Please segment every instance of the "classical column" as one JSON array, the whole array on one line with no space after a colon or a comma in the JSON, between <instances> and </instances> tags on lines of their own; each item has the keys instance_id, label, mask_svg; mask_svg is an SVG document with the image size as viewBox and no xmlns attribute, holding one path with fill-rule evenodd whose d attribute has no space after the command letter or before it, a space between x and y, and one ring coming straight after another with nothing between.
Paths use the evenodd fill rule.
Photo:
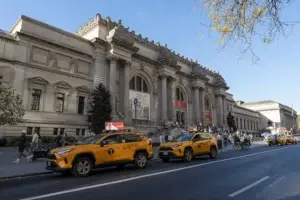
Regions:
<instances>
[{"instance_id":1,"label":"classical column","mask_svg":"<svg viewBox=\"0 0 300 200\"><path fill-rule=\"evenodd\" d=\"M203 88L200 88L199 93L200 102L199 100L200 104L199 102L200 106L200 112L199 110L200 114L200 121L203 125L204 119L204 111L205 107L204 100L204 93Z\"/></svg>"},{"instance_id":2,"label":"classical column","mask_svg":"<svg viewBox=\"0 0 300 200\"><path fill-rule=\"evenodd\" d=\"M222 126L224 124L223 119L223 107L222 103L223 105L222 98L222 97L219 93L216 97L216 101L217 105L216 108L217 106L217 120L218 118L217 124L218 126Z\"/></svg>"},{"instance_id":3,"label":"classical column","mask_svg":"<svg viewBox=\"0 0 300 200\"><path fill-rule=\"evenodd\" d=\"M176 120L176 109L175 105L176 97L176 79L173 79L172 82L172 88L171 86L172 90L172 121L175 122Z\"/></svg>"},{"instance_id":4,"label":"classical column","mask_svg":"<svg viewBox=\"0 0 300 200\"><path fill-rule=\"evenodd\" d=\"M194 99L194 108L195 118L195 122L198 124L200 120L200 101L199 96L200 98L199 93L199 87L193 87Z\"/></svg>"},{"instance_id":5,"label":"classical column","mask_svg":"<svg viewBox=\"0 0 300 200\"><path fill-rule=\"evenodd\" d=\"M126 125L131 125L132 123L132 117L131 112L128 111L132 109L129 104L129 92L130 76L130 72L131 62L127 61L126 62L124 66L124 99L124 121Z\"/></svg>"},{"instance_id":6,"label":"classical column","mask_svg":"<svg viewBox=\"0 0 300 200\"><path fill-rule=\"evenodd\" d=\"M96 48L95 55L94 71L93 78L93 88L95 88L101 83L106 86L106 72L105 74L106 68L106 59L105 55L102 54L102 50L98 48Z\"/></svg>"},{"instance_id":7,"label":"classical column","mask_svg":"<svg viewBox=\"0 0 300 200\"><path fill-rule=\"evenodd\" d=\"M113 120L116 120L116 79L117 57L116 57L112 55L108 57L110 61L110 65L109 82L109 90L111 94L111 101L112 111L111 115Z\"/></svg>"},{"instance_id":8,"label":"classical column","mask_svg":"<svg viewBox=\"0 0 300 200\"><path fill-rule=\"evenodd\" d=\"M161 75L161 77L162 95L161 100L162 98L162 113L161 117L163 122L167 121L167 76L165 75Z\"/></svg>"}]
</instances>

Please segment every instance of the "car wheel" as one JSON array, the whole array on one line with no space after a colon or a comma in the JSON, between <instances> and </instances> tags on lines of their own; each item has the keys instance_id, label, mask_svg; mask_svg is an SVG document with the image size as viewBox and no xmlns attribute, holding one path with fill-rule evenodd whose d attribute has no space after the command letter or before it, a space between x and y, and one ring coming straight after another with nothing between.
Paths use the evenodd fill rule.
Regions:
<instances>
[{"instance_id":1,"label":"car wheel","mask_svg":"<svg viewBox=\"0 0 300 200\"><path fill-rule=\"evenodd\" d=\"M162 161L165 162L169 162L170 160L170 158L162 158Z\"/></svg>"},{"instance_id":2,"label":"car wheel","mask_svg":"<svg viewBox=\"0 0 300 200\"><path fill-rule=\"evenodd\" d=\"M73 166L73 175L77 177L85 177L90 175L91 173L93 168L93 164L90 158L86 157L81 157L77 158Z\"/></svg>"},{"instance_id":3,"label":"car wheel","mask_svg":"<svg viewBox=\"0 0 300 200\"><path fill-rule=\"evenodd\" d=\"M135 158L134 162L135 160L135 166L140 169L145 168L147 164L147 154L143 152L140 152L136 154Z\"/></svg>"},{"instance_id":4,"label":"car wheel","mask_svg":"<svg viewBox=\"0 0 300 200\"><path fill-rule=\"evenodd\" d=\"M211 147L209 155L211 159L216 159L217 157L217 151L216 147Z\"/></svg>"},{"instance_id":5,"label":"car wheel","mask_svg":"<svg viewBox=\"0 0 300 200\"><path fill-rule=\"evenodd\" d=\"M193 153L192 149L188 148L186 150L185 148L184 155L184 161L186 162L190 162L193 158Z\"/></svg>"}]
</instances>

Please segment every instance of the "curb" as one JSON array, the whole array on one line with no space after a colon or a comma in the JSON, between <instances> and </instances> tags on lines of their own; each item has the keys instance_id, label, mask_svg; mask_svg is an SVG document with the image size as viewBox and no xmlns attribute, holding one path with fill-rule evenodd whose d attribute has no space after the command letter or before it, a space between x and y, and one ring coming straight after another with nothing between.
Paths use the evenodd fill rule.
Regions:
<instances>
[{"instance_id":1,"label":"curb","mask_svg":"<svg viewBox=\"0 0 300 200\"><path fill-rule=\"evenodd\" d=\"M0 181L2 181L14 179L19 179L28 177L35 176L50 174L52 174L55 172L49 171L47 172L43 172L31 173L19 175L10 176L4 177L0 177Z\"/></svg>"}]
</instances>

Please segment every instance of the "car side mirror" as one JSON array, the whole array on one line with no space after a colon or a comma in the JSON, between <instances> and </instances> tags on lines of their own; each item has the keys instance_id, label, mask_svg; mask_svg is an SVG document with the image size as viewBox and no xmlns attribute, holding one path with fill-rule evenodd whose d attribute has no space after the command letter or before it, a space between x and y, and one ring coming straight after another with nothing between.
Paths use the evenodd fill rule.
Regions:
<instances>
[{"instance_id":1,"label":"car side mirror","mask_svg":"<svg viewBox=\"0 0 300 200\"><path fill-rule=\"evenodd\" d=\"M108 142L106 141L101 141L100 146L102 147L108 144Z\"/></svg>"}]
</instances>

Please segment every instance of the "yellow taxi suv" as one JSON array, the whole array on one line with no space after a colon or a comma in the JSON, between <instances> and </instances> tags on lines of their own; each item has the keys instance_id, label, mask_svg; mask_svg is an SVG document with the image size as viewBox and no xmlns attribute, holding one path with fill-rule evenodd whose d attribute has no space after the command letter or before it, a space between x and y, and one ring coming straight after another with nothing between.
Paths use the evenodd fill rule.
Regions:
<instances>
[{"instance_id":1,"label":"yellow taxi suv","mask_svg":"<svg viewBox=\"0 0 300 200\"><path fill-rule=\"evenodd\" d=\"M217 140L211 135L207 133L195 133L191 136L187 135L184 135L184 134L174 138L169 142L163 143L159 146L159 151L158 156L163 162L167 162L171 160L172 159L182 159L187 162L190 162L193 158L197 156L208 155L213 159L217 158L218 149L217 144Z\"/></svg>"},{"instance_id":2,"label":"yellow taxi suv","mask_svg":"<svg viewBox=\"0 0 300 200\"><path fill-rule=\"evenodd\" d=\"M72 146L68 146L52 150L49 154L46 163L46 169L62 173L67 173L71 172L75 177L84 177L90 175L93 169L97 167L114 166L121 168L128 164L134 164L138 168L145 168L147 164L147 161L153 157L152 142L146 137L133 133L122 133L119 132L115 133L99 134L87 139L87 140L80 144Z\"/></svg>"},{"instance_id":3,"label":"yellow taxi suv","mask_svg":"<svg viewBox=\"0 0 300 200\"><path fill-rule=\"evenodd\" d=\"M297 141L295 137L293 136L287 136L287 143L290 144L297 144Z\"/></svg>"},{"instance_id":4,"label":"yellow taxi suv","mask_svg":"<svg viewBox=\"0 0 300 200\"><path fill-rule=\"evenodd\" d=\"M283 135L278 136L278 140L277 138L278 142L277 141L278 144L284 146L282 145L287 145L288 144L287 141L287 137Z\"/></svg>"}]
</instances>

